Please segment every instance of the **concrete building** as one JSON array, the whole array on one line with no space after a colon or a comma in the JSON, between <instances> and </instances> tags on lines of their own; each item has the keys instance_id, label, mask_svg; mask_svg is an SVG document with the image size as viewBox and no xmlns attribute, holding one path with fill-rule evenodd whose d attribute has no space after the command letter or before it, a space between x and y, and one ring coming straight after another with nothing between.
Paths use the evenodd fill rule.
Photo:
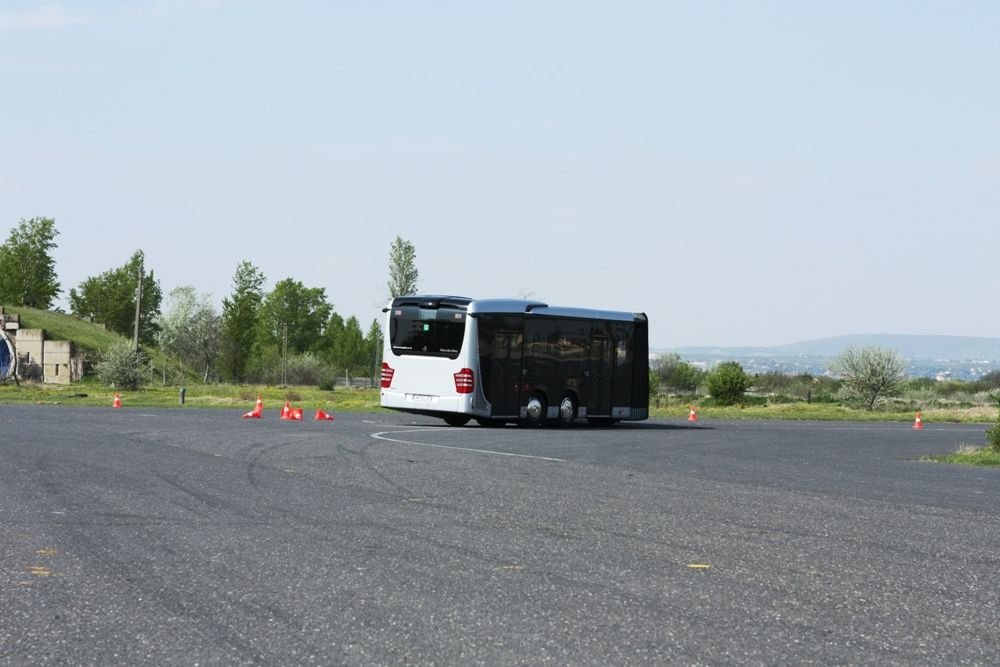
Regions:
<instances>
[{"instance_id":1,"label":"concrete building","mask_svg":"<svg viewBox=\"0 0 1000 667\"><path fill-rule=\"evenodd\" d=\"M79 355L73 343L69 341L47 340L44 330L22 328L18 315L7 313L0 305L0 344L13 353L13 360L9 372L20 379L39 381L49 384L69 384L83 376L83 357Z\"/></svg>"}]
</instances>

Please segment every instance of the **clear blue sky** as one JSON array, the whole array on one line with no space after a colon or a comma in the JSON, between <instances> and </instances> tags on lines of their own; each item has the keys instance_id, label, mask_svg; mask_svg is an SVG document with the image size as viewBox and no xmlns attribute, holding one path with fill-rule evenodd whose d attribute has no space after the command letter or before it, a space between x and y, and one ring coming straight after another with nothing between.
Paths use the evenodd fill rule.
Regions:
<instances>
[{"instance_id":1,"label":"clear blue sky","mask_svg":"<svg viewBox=\"0 0 1000 667\"><path fill-rule=\"evenodd\" d=\"M389 247L397 234L415 243L421 291L485 297L528 295L556 304L647 311L653 346L768 345L850 333L919 333L1000 336L1000 2L890 2L467 2L166 0L41 2L5 0L0 9L0 237L25 217L55 217L58 230L57 271L64 291L144 250L164 292L187 284L222 301L239 260L251 260L273 283L288 276L323 289L338 312L369 325L385 302Z\"/></svg>"}]
</instances>

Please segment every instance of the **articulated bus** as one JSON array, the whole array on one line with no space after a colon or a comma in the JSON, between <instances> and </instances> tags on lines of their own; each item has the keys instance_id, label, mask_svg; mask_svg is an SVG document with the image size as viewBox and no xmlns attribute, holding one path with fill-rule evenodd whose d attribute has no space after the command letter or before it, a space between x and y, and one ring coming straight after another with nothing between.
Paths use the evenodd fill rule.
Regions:
<instances>
[{"instance_id":1,"label":"articulated bus","mask_svg":"<svg viewBox=\"0 0 1000 667\"><path fill-rule=\"evenodd\" d=\"M528 300L480 299L452 296L418 295L397 297L386 308L385 345L381 370L381 406L391 409L443 418L449 425L460 426L474 418L481 426L500 426L510 422L537 427L547 423L567 425L581 418L595 425L609 425L622 420L645 420L648 416L648 323L646 314L548 306L541 302Z\"/></svg>"}]
</instances>

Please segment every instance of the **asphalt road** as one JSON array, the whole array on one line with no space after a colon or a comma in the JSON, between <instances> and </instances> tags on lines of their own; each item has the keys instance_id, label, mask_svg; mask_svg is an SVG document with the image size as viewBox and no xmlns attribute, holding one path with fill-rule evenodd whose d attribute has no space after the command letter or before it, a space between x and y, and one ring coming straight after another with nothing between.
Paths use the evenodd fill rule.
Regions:
<instances>
[{"instance_id":1,"label":"asphalt road","mask_svg":"<svg viewBox=\"0 0 1000 667\"><path fill-rule=\"evenodd\" d=\"M1000 660L1000 470L919 463L921 454L953 452L962 443L983 443L983 426L929 424L920 432L907 425L788 422L651 422L600 429L451 428L407 415L337 415L336 422L281 422L272 408L257 422L228 411L104 409L0 405L0 665L332 665L997 664Z\"/></svg>"}]
</instances>

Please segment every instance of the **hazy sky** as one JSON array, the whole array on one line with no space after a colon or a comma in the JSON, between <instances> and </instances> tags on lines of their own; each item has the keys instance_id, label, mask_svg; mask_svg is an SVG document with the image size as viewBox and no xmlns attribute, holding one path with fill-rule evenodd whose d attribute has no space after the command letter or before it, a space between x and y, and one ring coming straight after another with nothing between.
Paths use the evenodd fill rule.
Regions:
<instances>
[{"instance_id":1,"label":"hazy sky","mask_svg":"<svg viewBox=\"0 0 1000 667\"><path fill-rule=\"evenodd\" d=\"M142 248L164 292L188 284L220 301L230 292L237 262L251 260L273 283L288 277L323 289L340 315L357 315L364 330L385 303L389 247L397 234L415 244L421 291L483 297L529 295L555 304L648 312L652 346L769 345L850 333L920 333L1000 337L1000 3L965 1L764 2L408 1L99 0L52 2L2 0L0 15L0 242L23 217L54 217L58 231L57 272L64 291L123 263Z\"/></svg>"}]
</instances>

